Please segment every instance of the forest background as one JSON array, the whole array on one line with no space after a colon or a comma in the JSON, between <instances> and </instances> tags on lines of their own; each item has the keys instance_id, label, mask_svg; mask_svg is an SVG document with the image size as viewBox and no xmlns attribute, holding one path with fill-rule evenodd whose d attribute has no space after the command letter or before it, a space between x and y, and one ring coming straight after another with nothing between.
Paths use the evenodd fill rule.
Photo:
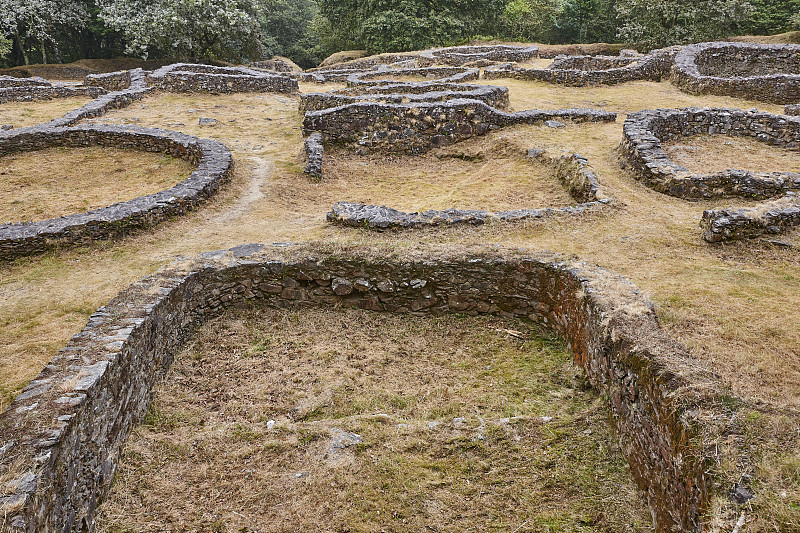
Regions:
<instances>
[{"instance_id":1,"label":"forest background","mask_svg":"<svg viewBox=\"0 0 800 533\"><path fill-rule=\"evenodd\" d=\"M0 0L0 68L33 63L62 63L88 58L99 59L126 56L146 59L213 60L241 63L269 58L275 55L288 57L304 68L312 67L331 54L344 50L366 50L369 54L448 46L476 40L522 41L549 44L602 42L631 44L642 51L677 44L719 39L735 35L771 35L800 28L800 0Z\"/></svg>"}]
</instances>

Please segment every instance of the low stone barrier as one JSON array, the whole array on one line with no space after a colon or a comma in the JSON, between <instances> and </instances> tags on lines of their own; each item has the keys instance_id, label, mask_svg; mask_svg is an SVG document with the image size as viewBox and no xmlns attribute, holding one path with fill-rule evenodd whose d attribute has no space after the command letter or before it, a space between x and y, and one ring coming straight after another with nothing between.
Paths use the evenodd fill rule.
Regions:
<instances>
[{"instance_id":1,"label":"low stone barrier","mask_svg":"<svg viewBox=\"0 0 800 533\"><path fill-rule=\"evenodd\" d=\"M795 116L800 115L800 104L792 104L785 106L784 111L785 115L791 115Z\"/></svg>"},{"instance_id":2,"label":"low stone barrier","mask_svg":"<svg viewBox=\"0 0 800 533\"><path fill-rule=\"evenodd\" d=\"M509 105L508 88L499 86L451 84L436 82L410 82L404 83L363 87L355 87L356 93L351 93L352 89L330 93L305 93L300 95L300 102L299 109L301 114L311 111L316 111L361 102L404 103L429 102L437 102L455 99L468 99L481 101L495 108L504 109Z\"/></svg>"},{"instance_id":3,"label":"low stone barrier","mask_svg":"<svg viewBox=\"0 0 800 533\"><path fill-rule=\"evenodd\" d=\"M0 521L9 532L91 531L95 510L109 492L121 449L131 431L145 414L155 381L169 368L176 352L199 325L230 307L315 305L355 307L378 311L484 314L526 318L542 323L564 338L591 384L607 398L613 425L633 476L646 493L658 531L700 531L702 517L717 489L712 478L720 431L714 424L723 425L736 414L722 407L723 390L718 379L661 329L652 306L630 282L601 268L545 253L532 254L464 256L460 251L434 259L406 261L338 253L330 256L318 245L289 252L286 260L259 254L262 245L246 245L179 263L130 287L92 315L87 325L44 369L0 416L0 461L6 477L0 493Z\"/></svg>"},{"instance_id":4,"label":"low stone barrier","mask_svg":"<svg viewBox=\"0 0 800 533\"><path fill-rule=\"evenodd\" d=\"M751 43L709 42L685 46L675 57L672 77L675 84L682 90L692 94L710 94L745 98L783 104L800 101L800 46L787 44L771 45Z\"/></svg>"},{"instance_id":5,"label":"low stone barrier","mask_svg":"<svg viewBox=\"0 0 800 533\"><path fill-rule=\"evenodd\" d=\"M304 114L303 126L305 133L321 132L325 142L337 142L369 148L380 148L392 151L405 151L411 153L420 153L437 146L442 146L477 135L482 135L490 130L516 124L534 124L557 118L575 121L616 121L616 114L594 109L529 110L513 113L505 113L477 100L454 99L443 102L433 103L422 102L410 104L356 103Z\"/></svg>"},{"instance_id":6,"label":"low stone barrier","mask_svg":"<svg viewBox=\"0 0 800 533\"><path fill-rule=\"evenodd\" d=\"M601 85L610 85L639 80L659 81L669 76L675 50L660 50L644 56L630 57L581 56L559 57L546 69L537 69L521 68L514 65L489 67L484 70L483 79L511 78L516 79L542 81L570 86Z\"/></svg>"},{"instance_id":7,"label":"low stone barrier","mask_svg":"<svg viewBox=\"0 0 800 533\"><path fill-rule=\"evenodd\" d=\"M420 58L425 62L432 64L444 64L456 66L461 66L473 63L478 63L484 66L493 62L523 62L539 57L539 48L534 46L527 47L504 45L484 45L480 46L460 46L427 50L419 53Z\"/></svg>"},{"instance_id":8,"label":"low stone barrier","mask_svg":"<svg viewBox=\"0 0 800 533\"><path fill-rule=\"evenodd\" d=\"M21 86L4 88L0 88L0 104L17 101L35 101L84 96L94 98L106 93L107 91L99 87L85 87L55 86L48 85L44 86Z\"/></svg>"},{"instance_id":9,"label":"low stone barrier","mask_svg":"<svg viewBox=\"0 0 800 533\"><path fill-rule=\"evenodd\" d=\"M702 134L716 134L734 136L749 136L774 146L793 148L800 148L800 118L754 111L724 108L686 108L673 109L645 110L629 114L623 126L624 138L622 144L623 157L637 176L648 186L659 192L686 199L695 200L726 197L738 197L760 199L771 198L791 189L800 189L800 174L791 172L756 173L745 170L729 170L707 175L696 175L670 160L664 151L661 143L671 139Z\"/></svg>"},{"instance_id":10,"label":"low stone barrier","mask_svg":"<svg viewBox=\"0 0 800 533\"><path fill-rule=\"evenodd\" d=\"M314 133L309 136L304 143L307 162L304 172L312 177L316 179L320 179L322 175L323 159L323 148L322 135L319 133Z\"/></svg>"},{"instance_id":11,"label":"low stone barrier","mask_svg":"<svg viewBox=\"0 0 800 533\"><path fill-rule=\"evenodd\" d=\"M704 232L704 239L709 242L715 242L756 237L765 234L778 234L789 228L800 226L800 198L794 193L789 193L784 197L775 201L763 203L753 208L734 208L710 210L704 211L701 222L701 227Z\"/></svg>"},{"instance_id":12,"label":"low stone barrier","mask_svg":"<svg viewBox=\"0 0 800 533\"><path fill-rule=\"evenodd\" d=\"M45 125L16 130L0 135L0 156L58 146L77 148L94 145L166 153L186 160L198 167L187 179L167 190L87 212L35 222L0 224L0 260L8 260L42 252L53 247L75 245L128 233L157 224L173 216L183 215L217 192L220 186L229 179L234 164L230 151L221 143L165 130L99 125L84 125L67 128L56 128Z\"/></svg>"},{"instance_id":13,"label":"low stone barrier","mask_svg":"<svg viewBox=\"0 0 800 533\"><path fill-rule=\"evenodd\" d=\"M280 58L274 58L270 60L259 61L248 64L248 68L261 69L281 73L290 73L294 71L291 64L285 60Z\"/></svg>"},{"instance_id":14,"label":"low stone barrier","mask_svg":"<svg viewBox=\"0 0 800 533\"><path fill-rule=\"evenodd\" d=\"M421 76L440 83L457 83L478 80L480 76L480 71L474 68L454 67L422 67L418 68L386 69L367 71L360 71L349 75L346 80L349 87L361 85L376 86L394 84L398 83L397 80L381 78L387 76Z\"/></svg>"},{"instance_id":15,"label":"low stone barrier","mask_svg":"<svg viewBox=\"0 0 800 533\"><path fill-rule=\"evenodd\" d=\"M480 225L490 221L515 221L529 219L536 219L558 215L574 215L609 204L612 200L600 188L595 171L584 157L574 153L570 154L565 153L557 157L551 157L541 154L537 158L546 160L553 168L555 176L568 190L573 199L580 203L576 205L558 208L521 209L491 213L481 210L471 210L449 209L407 213L383 206L368 205L348 202L337 202L327 216L328 221L356 227L377 229L392 228L413 228L417 227L462 224Z\"/></svg>"},{"instance_id":16,"label":"low stone barrier","mask_svg":"<svg viewBox=\"0 0 800 533\"><path fill-rule=\"evenodd\" d=\"M0 75L0 88L23 87L47 87L51 86L51 83L45 79L40 77L18 78L4 75Z\"/></svg>"},{"instance_id":17,"label":"low stone barrier","mask_svg":"<svg viewBox=\"0 0 800 533\"><path fill-rule=\"evenodd\" d=\"M90 74L85 77L84 82L85 86L101 87L109 91L120 91L129 88L132 82L131 75L131 71L126 70L122 71L119 71L101 74Z\"/></svg>"},{"instance_id":18,"label":"low stone barrier","mask_svg":"<svg viewBox=\"0 0 800 533\"><path fill-rule=\"evenodd\" d=\"M243 67L217 67L205 65L178 63L160 68L147 76L148 84L159 89L178 92L200 92L221 93L244 92L269 92L290 93L298 91L298 82L294 77L269 73L250 69Z\"/></svg>"}]
</instances>

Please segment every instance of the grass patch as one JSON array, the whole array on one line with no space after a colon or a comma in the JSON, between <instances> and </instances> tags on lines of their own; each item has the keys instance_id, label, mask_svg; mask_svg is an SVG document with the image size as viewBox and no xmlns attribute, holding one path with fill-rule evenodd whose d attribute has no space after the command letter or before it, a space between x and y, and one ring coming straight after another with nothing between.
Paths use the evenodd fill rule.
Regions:
<instances>
[{"instance_id":1,"label":"grass patch","mask_svg":"<svg viewBox=\"0 0 800 533\"><path fill-rule=\"evenodd\" d=\"M83 212L167 189L188 177L193 168L189 163L177 158L161 154L96 146L77 149L56 147L38 151L7 155L0 159L0 221L17 222L50 218Z\"/></svg>"},{"instance_id":2,"label":"grass patch","mask_svg":"<svg viewBox=\"0 0 800 533\"><path fill-rule=\"evenodd\" d=\"M798 150L771 146L752 137L739 137L720 135L703 135L672 140L664 145L664 150L674 162L697 174L709 174L730 169L740 169L758 172L797 172L800 168L798 157Z\"/></svg>"},{"instance_id":3,"label":"grass patch","mask_svg":"<svg viewBox=\"0 0 800 533\"><path fill-rule=\"evenodd\" d=\"M17 128L32 126L53 120L61 117L69 111L79 108L88 102L90 97L79 97L59 98L30 102L9 102L0 104L0 124L10 124Z\"/></svg>"},{"instance_id":4,"label":"grass patch","mask_svg":"<svg viewBox=\"0 0 800 533\"><path fill-rule=\"evenodd\" d=\"M564 346L528 323L454 316L435 318L370 313L365 311L308 309L303 311L273 310L231 313L204 326L174 365L156 393L157 417L136 430L125 451L110 500L100 508L97 531L147 530L157 525L161 531L195 530L219 520L223 531L238 531L258 523L258 531L284 531L286 522L301 530L374 531L492 531L649 531L649 513L608 428L605 402L587 389ZM190 421L204 419L201 428Z\"/></svg>"}]
</instances>

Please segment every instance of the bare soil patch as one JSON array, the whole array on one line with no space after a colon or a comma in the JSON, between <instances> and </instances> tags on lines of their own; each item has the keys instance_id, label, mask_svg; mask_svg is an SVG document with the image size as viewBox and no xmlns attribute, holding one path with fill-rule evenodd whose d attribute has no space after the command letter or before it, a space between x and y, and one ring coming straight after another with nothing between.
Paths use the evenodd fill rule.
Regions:
<instances>
[{"instance_id":1,"label":"bare soil patch","mask_svg":"<svg viewBox=\"0 0 800 533\"><path fill-rule=\"evenodd\" d=\"M80 108L89 101L90 97L71 97L69 98L60 98L31 102L9 102L0 104L0 124L10 124L17 128L32 126L50 121L61 117L69 111Z\"/></svg>"},{"instance_id":2,"label":"bare soil patch","mask_svg":"<svg viewBox=\"0 0 800 533\"><path fill-rule=\"evenodd\" d=\"M708 174L729 169L740 169L756 172L800 171L800 150L774 147L750 137L732 137L720 135L704 135L677 139L663 145L665 152L676 163L697 174Z\"/></svg>"},{"instance_id":3,"label":"bare soil patch","mask_svg":"<svg viewBox=\"0 0 800 533\"><path fill-rule=\"evenodd\" d=\"M484 317L389 315L363 311L306 309L233 312L206 325L178 358L156 392L155 406L127 445L110 499L100 509L97 531L488 531L649 531L649 512L607 425L603 399L586 388L563 345L528 323Z\"/></svg>"},{"instance_id":4,"label":"bare soil patch","mask_svg":"<svg viewBox=\"0 0 800 533\"><path fill-rule=\"evenodd\" d=\"M157 192L171 187L189 176L194 168L188 162L166 155L104 147L66 148L56 147L38 151L8 155L0 158L0 221L16 222L45 219L82 212Z\"/></svg>"}]
</instances>

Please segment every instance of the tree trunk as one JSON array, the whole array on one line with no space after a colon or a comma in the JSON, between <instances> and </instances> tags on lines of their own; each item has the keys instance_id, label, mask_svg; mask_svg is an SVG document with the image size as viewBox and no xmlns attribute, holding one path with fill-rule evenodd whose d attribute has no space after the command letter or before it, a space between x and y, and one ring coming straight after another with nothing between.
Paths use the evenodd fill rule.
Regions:
<instances>
[{"instance_id":1,"label":"tree trunk","mask_svg":"<svg viewBox=\"0 0 800 533\"><path fill-rule=\"evenodd\" d=\"M42 60L42 64L47 64L47 58L46 45L44 40L41 41Z\"/></svg>"},{"instance_id":2,"label":"tree trunk","mask_svg":"<svg viewBox=\"0 0 800 533\"><path fill-rule=\"evenodd\" d=\"M25 65L29 65L29 58L27 53L25 49L24 43L19 33L18 28L15 31L15 37L17 41L18 46L22 54Z\"/></svg>"}]
</instances>

